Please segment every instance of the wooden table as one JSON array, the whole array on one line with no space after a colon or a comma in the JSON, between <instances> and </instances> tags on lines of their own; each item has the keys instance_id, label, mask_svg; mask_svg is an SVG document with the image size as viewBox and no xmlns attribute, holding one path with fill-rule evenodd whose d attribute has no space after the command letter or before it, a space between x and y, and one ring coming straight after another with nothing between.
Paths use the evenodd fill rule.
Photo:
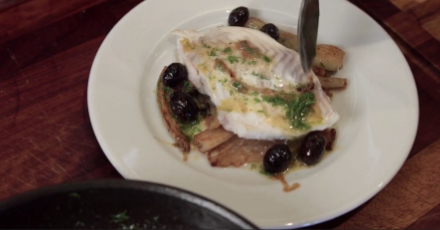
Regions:
<instances>
[{"instance_id":1,"label":"wooden table","mask_svg":"<svg viewBox=\"0 0 440 230\"><path fill-rule=\"evenodd\" d=\"M121 178L102 152L92 130L87 110L86 91L90 68L94 57L104 38L119 19L143 0L0 0L0 187L0 200L25 191L56 183L102 178ZM417 136L409 157L401 170L388 186L366 204L345 215L311 228L440 228L440 0L350 0L380 23L396 41L409 62L417 85L420 107L420 118Z\"/></svg>"}]
</instances>

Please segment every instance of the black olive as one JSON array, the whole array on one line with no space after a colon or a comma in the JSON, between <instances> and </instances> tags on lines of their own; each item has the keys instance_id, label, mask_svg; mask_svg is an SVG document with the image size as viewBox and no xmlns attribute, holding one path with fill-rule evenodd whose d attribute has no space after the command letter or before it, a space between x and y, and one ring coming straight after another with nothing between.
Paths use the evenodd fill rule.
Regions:
<instances>
[{"instance_id":1,"label":"black olive","mask_svg":"<svg viewBox=\"0 0 440 230\"><path fill-rule=\"evenodd\" d=\"M274 24L270 23L265 25L260 29L260 30L265 33L272 37L273 39L278 40L279 38L279 30Z\"/></svg>"},{"instance_id":2,"label":"black olive","mask_svg":"<svg viewBox=\"0 0 440 230\"><path fill-rule=\"evenodd\" d=\"M174 87L185 80L186 80L188 75L187 70L185 66L179 63L172 63L172 64L168 66L163 75L163 84L166 86L170 87Z\"/></svg>"},{"instance_id":3,"label":"black olive","mask_svg":"<svg viewBox=\"0 0 440 230\"><path fill-rule=\"evenodd\" d=\"M184 123L188 123L193 121L196 120L199 112L199 109L197 103L194 98L187 94L182 92L174 92L170 99L170 106L173 113L179 120L180 122Z\"/></svg>"},{"instance_id":4,"label":"black olive","mask_svg":"<svg viewBox=\"0 0 440 230\"><path fill-rule=\"evenodd\" d=\"M269 173L277 173L285 171L288 167L290 162L292 159L292 154L288 146L284 144L277 144L273 146L265 153L263 162L265 171Z\"/></svg>"},{"instance_id":5,"label":"black olive","mask_svg":"<svg viewBox=\"0 0 440 230\"><path fill-rule=\"evenodd\" d=\"M299 154L299 158L307 165L313 165L319 162L325 150L326 146L326 140L323 132L317 131L309 133L303 141L300 150Z\"/></svg>"},{"instance_id":6,"label":"black olive","mask_svg":"<svg viewBox=\"0 0 440 230\"><path fill-rule=\"evenodd\" d=\"M249 12L248 8L242 6L235 9L230 13L229 17L228 22L230 26L237 26L242 27L245 25L249 18Z\"/></svg>"}]
</instances>

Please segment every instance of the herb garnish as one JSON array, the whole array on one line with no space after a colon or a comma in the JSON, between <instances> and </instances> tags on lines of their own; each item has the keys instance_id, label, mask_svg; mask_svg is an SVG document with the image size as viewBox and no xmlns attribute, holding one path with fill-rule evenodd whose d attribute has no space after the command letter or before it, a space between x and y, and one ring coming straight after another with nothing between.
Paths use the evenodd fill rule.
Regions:
<instances>
[{"instance_id":1,"label":"herb garnish","mask_svg":"<svg viewBox=\"0 0 440 230\"><path fill-rule=\"evenodd\" d=\"M310 110L310 106L312 106L316 101L314 93L308 92L310 93L305 93L291 100L286 99L278 96L263 96L263 101L267 102L275 106L284 106L287 110L287 116L290 121L293 128L301 129L305 130L310 129L310 125L309 125L304 121L308 115Z\"/></svg>"},{"instance_id":2,"label":"herb garnish","mask_svg":"<svg viewBox=\"0 0 440 230\"><path fill-rule=\"evenodd\" d=\"M216 68L220 70L221 72L225 72L224 67L223 69L223 64L219 62L218 64L217 62Z\"/></svg>"},{"instance_id":3,"label":"herb garnish","mask_svg":"<svg viewBox=\"0 0 440 230\"><path fill-rule=\"evenodd\" d=\"M281 97L277 96L263 96L263 101L267 102L275 106L288 106L288 101L285 99Z\"/></svg>"},{"instance_id":4,"label":"herb garnish","mask_svg":"<svg viewBox=\"0 0 440 230\"><path fill-rule=\"evenodd\" d=\"M241 83L237 81L234 81L232 84L233 87L238 89L242 87Z\"/></svg>"},{"instance_id":5,"label":"herb garnish","mask_svg":"<svg viewBox=\"0 0 440 230\"><path fill-rule=\"evenodd\" d=\"M229 62L230 63L232 64L236 62L237 64L239 61L238 57L230 55L229 55L227 59Z\"/></svg>"},{"instance_id":6,"label":"herb garnish","mask_svg":"<svg viewBox=\"0 0 440 230\"><path fill-rule=\"evenodd\" d=\"M220 50L218 48L214 48L207 54L210 56L217 56L216 52Z\"/></svg>"},{"instance_id":7,"label":"herb garnish","mask_svg":"<svg viewBox=\"0 0 440 230\"><path fill-rule=\"evenodd\" d=\"M174 91L173 89L167 86L163 85L163 88L165 95L166 100L169 101L171 96L172 96L172 95Z\"/></svg>"},{"instance_id":8,"label":"herb garnish","mask_svg":"<svg viewBox=\"0 0 440 230\"><path fill-rule=\"evenodd\" d=\"M81 197L78 193L74 192L70 193L69 192L69 197L72 197L80 199Z\"/></svg>"},{"instance_id":9,"label":"herb garnish","mask_svg":"<svg viewBox=\"0 0 440 230\"><path fill-rule=\"evenodd\" d=\"M232 49L229 47L228 47L224 49L223 52L228 54L232 53Z\"/></svg>"},{"instance_id":10,"label":"herb garnish","mask_svg":"<svg viewBox=\"0 0 440 230\"><path fill-rule=\"evenodd\" d=\"M246 51L248 53L254 55L256 54L256 50L252 48L249 47L247 42L246 41L242 41L241 43L240 41L241 49L242 49Z\"/></svg>"},{"instance_id":11,"label":"herb garnish","mask_svg":"<svg viewBox=\"0 0 440 230\"><path fill-rule=\"evenodd\" d=\"M202 131L199 126L200 122L198 119L190 123L186 124L184 123L180 123L180 128L181 132L188 136L191 142L196 134Z\"/></svg>"},{"instance_id":12,"label":"herb garnish","mask_svg":"<svg viewBox=\"0 0 440 230\"><path fill-rule=\"evenodd\" d=\"M265 62L270 63L271 61L271 59L265 55L264 54L263 58Z\"/></svg>"},{"instance_id":13,"label":"herb garnish","mask_svg":"<svg viewBox=\"0 0 440 230\"><path fill-rule=\"evenodd\" d=\"M296 98L293 102L289 104L289 109L287 114L289 119L291 122L293 127L305 130L310 129L310 125L306 124L304 119L308 116L310 108L315 102L315 95L312 93L305 93L300 96Z\"/></svg>"},{"instance_id":14,"label":"herb garnish","mask_svg":"<svg viewBox=\"0 0 440 230\"><path fill-rule=\"evenodd\" d=\"M128 215L125 213L127 212L125 209L125 211L112 216L112 220L114 223L118 223L123 222L129 219L130 219Z\"/></svg>"},{"instance_id":15,"label":"herb garnish","mask_svg":"<svg viewBox=\"0 0 440 230\"><path fill-rule=\"evenodd\" d=\"M264 74L260 73L252 72L252 75L264 80L269 80L269 78L267 78Z\"/></svg>"},{"instance_id":16,"label":"herb garnish","mask_svg":"<svg viewBox=\"0 0 440 230\"><path fill-rule=\"evenodd\" d=\"M188 93L194 91L195 88L189 81L185 80L183 84L182 91L186 93Z\"/></svg>"},{"instance_id":17,"label":"herb garnish","mask_svg":"<svg viewBox=\"0 0 440 230\"><path fill-rule=\"evenodd\" d=\"M218 80L218 82L219 82L223 85L229 80L225 78L226 79Z\"/></svg>"}]
</instances>

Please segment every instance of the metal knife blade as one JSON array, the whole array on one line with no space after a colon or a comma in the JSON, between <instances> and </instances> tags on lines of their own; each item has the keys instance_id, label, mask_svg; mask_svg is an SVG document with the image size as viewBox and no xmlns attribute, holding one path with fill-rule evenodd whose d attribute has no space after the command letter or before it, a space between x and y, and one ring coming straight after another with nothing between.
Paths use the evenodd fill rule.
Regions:
<instances>
[{"instance_id":1,"label":"metal knife blade","mask_svg":"<svg viewBox=\"0 0 440 230\"><path fill-rule=\"evenodd\" d=\"M316 48L318 31L319 23L319 17L320 13L319 8L319 0L303 0L300 12L300 15L298 23L298 30L299 52L301 60L301 64L304 71L307 75L311 71L311 67L314 59L316 55Z\"/></svg>"}]
</instances>

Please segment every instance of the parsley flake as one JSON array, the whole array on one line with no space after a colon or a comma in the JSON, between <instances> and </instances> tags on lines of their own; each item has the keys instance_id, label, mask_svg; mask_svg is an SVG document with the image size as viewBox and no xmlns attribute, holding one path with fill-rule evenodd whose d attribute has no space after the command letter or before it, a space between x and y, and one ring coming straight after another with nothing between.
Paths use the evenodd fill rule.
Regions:
<instances>
[{"instance_id":1,"label":"parsley flake","mask_svg":"<svg viewBox=\"0 0 440 230\"><path fill-rule=\"evenodd\" d=\"M264 54L263 58L265 62L270 63L271 61L271 59L265 55Z\"/></svg>"}]
</instances>

